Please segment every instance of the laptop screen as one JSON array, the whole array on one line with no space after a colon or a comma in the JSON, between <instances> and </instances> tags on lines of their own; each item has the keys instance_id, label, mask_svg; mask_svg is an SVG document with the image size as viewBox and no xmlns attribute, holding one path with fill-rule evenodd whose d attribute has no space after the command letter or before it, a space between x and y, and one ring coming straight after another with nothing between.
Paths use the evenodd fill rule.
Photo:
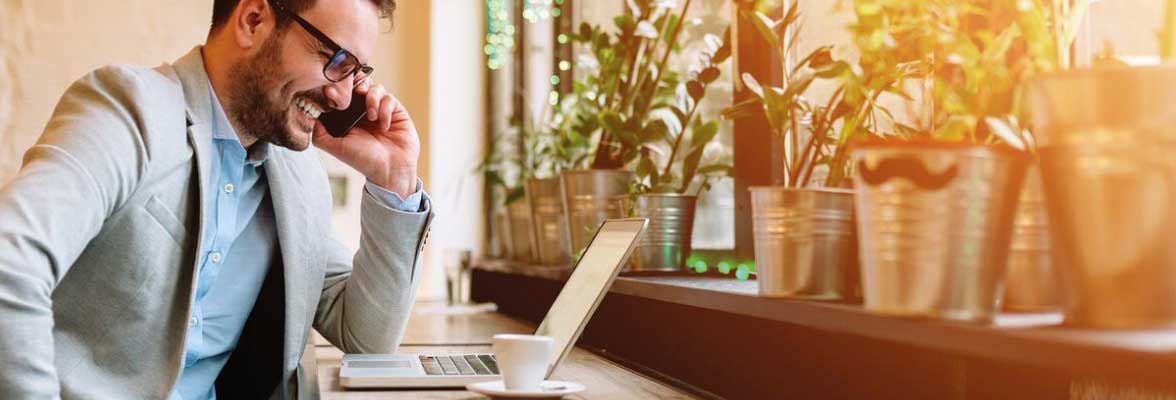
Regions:
<instances>
[{"instance_id":1,"label":"laptop screen","mask_svg":"<svg viewBox=\"0 0 1176 400\"><path fill-rule=\"evenodd\" d=\"M549 375L553 368L574 344L582 328L586 323L625 261L630 248L642 232L646 221L642 219L605 221L589 245L535 333L537 335L550 336L554 339L552 357L549 364Z\"/></svg>"}]
</instances>

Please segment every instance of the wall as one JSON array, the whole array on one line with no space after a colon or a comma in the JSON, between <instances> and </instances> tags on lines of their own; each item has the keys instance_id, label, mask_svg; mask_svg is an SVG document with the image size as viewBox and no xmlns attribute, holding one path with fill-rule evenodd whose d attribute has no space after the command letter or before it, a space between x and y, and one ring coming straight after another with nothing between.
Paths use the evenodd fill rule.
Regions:
<instances>
[{"instance_id":1,"label":"wall","mask_svg":"<svg viewBox=\"0 0 1176 400\"><path fill-rule=\"evenodd\" d=\"M91 70L108 63L128 63L152 66L179 57L205 37L212 1L157 0L87 1L53 0L1 0L0 5L0 183L7 182L15 173L24 152L38 137L60 95L70 83Z\"/></svg>"},{"instance_id":2,"label":"wall","mask_svg":"<svg viewBox=\"0 0 1176 400\"><path fill-rule=\"evenodd\" d=\"M429 264L435 268L451 263L448 255L460 249L470 249L476 258L484 247L483 183L480 175L474 172L483 158L486 142L486 89L485 60L482 49L484 34L484 8L482 0L437 0L433 2L432 48L439 50L431 53L431 121L437 145L431 148L429 166L434 184L431 191L437 216L428 253ZM420 293L444 293L444 281L439 274L432 274Z\"/></svg>"}]
</instances>

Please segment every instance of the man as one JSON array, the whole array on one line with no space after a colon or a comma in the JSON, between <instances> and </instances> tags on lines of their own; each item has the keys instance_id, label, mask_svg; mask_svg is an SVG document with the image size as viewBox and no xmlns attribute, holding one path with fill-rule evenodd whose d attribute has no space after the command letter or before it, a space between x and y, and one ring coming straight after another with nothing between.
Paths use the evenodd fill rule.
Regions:
<instances>
[{"instance_id":1,"label":"man","mask_svg":"<svg viewBox=\"0 0 1176 400\"><path fill-rule=\"evenodd\" d=\"M102 68L82 78L64 94L38 143L26 153L20 175L0 192L0 399L76 398L131 399L293 398L316 394L316 387L300 387L299 361L312 326L345 352L392 352L399 343L419 278L419 256L433 214L416 176L420 140L405 108L382 87L368 82L372 68L365 64L374 51L381 17L391 17L395 0L215 0L213 23L207 42L174 63L153 69L119 66ZM366 175L360 251L351 253L334 238L330 226L331 199L327 178L312 143ZM354 91L364 96L369 117L340 140L328 135L316 119L325 110L348 108Z\"/></svg>"}]
</instances>

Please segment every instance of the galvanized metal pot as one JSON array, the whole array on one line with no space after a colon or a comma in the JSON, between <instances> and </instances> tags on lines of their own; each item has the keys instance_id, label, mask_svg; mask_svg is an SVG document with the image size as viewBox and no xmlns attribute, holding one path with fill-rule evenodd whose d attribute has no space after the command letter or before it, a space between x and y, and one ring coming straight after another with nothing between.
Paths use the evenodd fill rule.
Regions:
<instances>
[{"instance_id":1,"label":"galvanized metal pot","mask_svg":"<svg viewBox=\"0 0 1176 400\"><path fill-rule=\"evenodd\" d=\"M531 235L532 227L530 206L522 198L507 205L509 223L511 250L511 259L524 262L531 262L534 258L533 249L531 245Z\"/></svg>"},{"instance_id":2,"label":"galvanized metal pot","mask_svg":"<svg viewBox=\"0 0 1176 400\"><path fill-rule=\"evenodd\" d=\"M855 146L853 157L864 304L867 310L884 314L928 317L988 323L994 317L1001 294L1015 210L1027 163L1027 155L1006 148L930 141L926 142L876 142Z\"/></svg>"},{"instance_id":3,"label":"galvanized metal pot","mask_svg":"<svg viewBox=\"0 0 1176 400\"><path fill-rule=\"evenodd\" d=\"M563 194L563 207L569 233L569 254L578 255L584 250L599 226L606 219L623 217L622 201L627 195L629 186L635 178L634 172L622 170L581 170L564 172L561 176L561 186Z\"/></svg>"},{"instance_id":4,"label":"galvanized metal pot","mask_svg":"<svg viewBox=\"0 0 1176 400\"><path fill-rule=\"evenodd\" d=\"M633 213L635 217L649 218L648 230L637 246L626 271L630 272L664 271L665 272L685 270L685 262L691 252L691 241L697 197L692 195L670 194L644 194L636 196L633 205Z\"/></svg>"},{"instance_id":5,"label":"galvanized metal pot","mask_svg":"<svg viewBox=\"0 0 1176 400\"><path fill-rule=\"evenodd\" d=\"M854 191L839 189L796 189L779 186L750 187L754 231L758 289L760 296L849 301L860 298L856 235L854 219Z\"/></svg>"},{"instance_id":6,"label":"galvanized metal pot","mask_svg":"<svg viewBox=\"0 0 1176 400\"><path fill-rule=\"evenodd\" d=\"M1031 165L1028 170L1020 196L1017 213L1015 217L1005 281L1003 308L1012 311L1048 311L1058 309L1060 305L1057 294L1057 283L1055 270L1050 253L1049 225L1040 169L1037 165Z\"/></svg>"},{"instance_id":7,"label":"galvanized metal pot","mask_svg":"<svg viewBox=\"0 0 1176 400\"><path fill-rule=\"evenodd\" d=\"M1065 324L1104 328L1133 328L1176 327L1176 156L1176 66L1106 68L1073 71L1047 76L1035 81L1031 97L1055 257L1059 271Z\"/></svg>"},{"instance_id":8,"label":"galvanized metal pot","mask_svg":"<svg viewBox=\"0 0 1176 400\"><path fill-rule=\"evenodd\" d=\"M532 245L537 263L549 265L561 265L569 263L568 243L566 221L563 211L559 179L529 179L525 185L526 200L532 210Z\"/></svg>"}]
</instances>

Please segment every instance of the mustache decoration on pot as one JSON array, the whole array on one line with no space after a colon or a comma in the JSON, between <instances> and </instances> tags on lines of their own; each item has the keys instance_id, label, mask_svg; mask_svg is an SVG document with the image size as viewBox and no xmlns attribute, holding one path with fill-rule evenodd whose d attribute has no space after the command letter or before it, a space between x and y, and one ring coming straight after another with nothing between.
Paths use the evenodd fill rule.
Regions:
<instances>
[{"instance_id":1,"label":"mustache decoration on pot","mask_svg":"<svg viewBox=\"0 0 1176 400\"><path fill-rule=\"evenodd\" d=\"M953 181L958 174L958 166L954 164L943 172L937 174L929 171L920 158L913 156L898 156L900 157L887 158L880 161L876 168L869 168L864 160L858 162L857 169L863 180L871 186L876 186L887 182L895 178L906 178L923 190L936 190L941 189Z\"/></svg>"}]
</instances>

